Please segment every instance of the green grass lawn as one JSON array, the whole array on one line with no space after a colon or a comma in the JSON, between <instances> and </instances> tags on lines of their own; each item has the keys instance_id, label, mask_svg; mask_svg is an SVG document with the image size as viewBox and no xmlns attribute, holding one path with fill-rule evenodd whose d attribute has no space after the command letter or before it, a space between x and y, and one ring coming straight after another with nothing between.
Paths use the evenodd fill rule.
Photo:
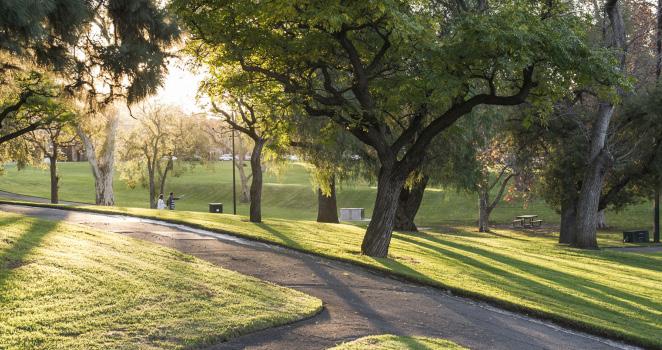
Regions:
<instances>
[{"instance_id":1,"label":"green grass lawn","mask_svg":"<svg viewBox=\"0 0 662 350\"><path fill-rule=\"evenodd\" d=\"M41 220L0 212L0 349L171 349L196 348L257 330L294 321L315 314L321 307L321 301L296 291L284 288L214 266L199 259L153 244L115 234L108 234L70 224Z\"/></svg>"},{"instance_id":2,"label":"green grass lawn","mask_svg":"<svg viewBox=\"0 0 662 350\"><path fill-rule=\"evenodd\" d=\"M265 177L263 200L263 213L265 217L311 220L316 218L317 198L311 186L306 168L300 163L291 163L282 169L278 177L268 172ZM172 191L185 197L177 203L177 210L208 211L207 204L211 202L224 202L226 212L232 212L231 180L231 162L215 162L204 166L199 166L179 177L173 177L168 181L167 192ZM420 225L431 226L451 224L474 225L477 220L477 199L474 195L449 189L432 188L427 190L417 220ZM75 163L60 163L61 180L60 191L62 200L94 203L94 184L89 165L85 162ZM19 171L12 165L6 165L5 173L0 176L0 190L45 197L50 195L48 170L32 168ZM491 216L494 223L509 224L514 216L529 213L538 214L546 223L559 223L559 215L539 199L526 204L519 201L500 204ZM369 218L374 203L375 188L366 183L361 182L352 184L340 184L338 192L338 207L364 207ZM632 206L620 213L608 213L608 221L615 229L652 228L652 204L645 203ZM148 208L148 190L141 188L129 189L117 176L114 187L118 206ZM240 204L238 210L240 214L248 215L248 204Z\"/></svg>"},{"instance_id":3,"label":"green grass lawn","mask_svg":"<svg viewBox=\"0 0 662 350\"><path fill-rule=\"evenodd\" d=\"M447 340L442 339L419 337L400 337L392 335L382 335L378 336L371 336L358 339L332 348L332 350L465 350L466 348Z\"/></svg>"},{"instance_id":4,"label":"green grass lawn","mask_svg":"<svg viewBox=\"0 0 662 350\"><path fill-rule=\"evenodd\" d=\"M651 347L662 348L662 283L662 253L641 253L607 250L586 251L560 246L556 243L558 235L507 230L499 230L493 234L483 234L461 227L451 228L439 232L395 233L393 239L388 259L377 259L361 255L359 249L364 232L363 228L341 224L322 224L311 221L297 221L271 218L260 224L248 223L245 217L228 215L191 212L166 211L132 208L83 207L78 209L127 214L164 219L278 244L321 255L365 265L429 284L447 288L459 294L485 300L509 309L521 311L595 333ZM620 243L616 234L600 234L600 245L615 245Z\"/></svg>"}]
</instances>

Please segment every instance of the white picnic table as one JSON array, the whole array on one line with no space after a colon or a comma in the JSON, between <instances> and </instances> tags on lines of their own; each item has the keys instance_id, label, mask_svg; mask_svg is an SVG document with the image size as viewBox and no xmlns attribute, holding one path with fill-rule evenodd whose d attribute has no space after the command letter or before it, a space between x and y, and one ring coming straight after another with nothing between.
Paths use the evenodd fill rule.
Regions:
<instances>
[{"instance_id":1,"label":"white picnic table","mask_svg":"<svg viewBox=\"0 0 662 350\"><path fill-rule=\"evenodd\" d=\"M539 216L537 215L518 215L520 216L516 216L517 221L518 220L521 220L522 226L523 227L529 226L532 227L533 225L533 221Z\"/></svg>"}]
</instances>

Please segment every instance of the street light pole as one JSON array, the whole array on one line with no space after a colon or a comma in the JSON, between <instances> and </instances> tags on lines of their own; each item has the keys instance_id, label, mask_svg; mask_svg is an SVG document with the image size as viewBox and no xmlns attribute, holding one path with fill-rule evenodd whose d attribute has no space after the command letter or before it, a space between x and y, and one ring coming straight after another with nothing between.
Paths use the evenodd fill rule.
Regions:
<instances>
[{"instance_id":1,"label":"street light pole","mask_svg":"<svg viewBox=\"0 0 662 350\"><path fill-rule=\"evenodd\" d=\"M236 163L235 144L235 130L233 126L231 135L232 141L232 180L233 202L233 214L235 215L237 214L236 197L236 166L235 161ZM234 124L234 117L235 115L233 111L231 115L232 117L232 121Z\"/></svg>"}]
</instances>

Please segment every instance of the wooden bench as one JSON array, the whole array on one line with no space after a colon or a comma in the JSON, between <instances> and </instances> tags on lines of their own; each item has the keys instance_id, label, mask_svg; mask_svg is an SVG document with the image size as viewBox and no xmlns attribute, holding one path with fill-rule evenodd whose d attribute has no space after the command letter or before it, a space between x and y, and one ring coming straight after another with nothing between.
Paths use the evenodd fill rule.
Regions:
<instances>
[{"instance_id":1,"label":"wooden bench","mask_svg":"<svg viewBox=\"0 0 662 350\"><path fill-rule=\"evenodd\" d=\"M536 227L541 227L541 226L543 222L543 220L533 220L532 223L533 226Z\"/></svg>"},{"instance_id":2,"label":"wooden bench","mask_svg":"<svg viewBox=\"0 0 662 350\"><path fill-rule=\"evenodd\" d=\"M517 219L513 220L513 227L516 227L517 223L518 224L523 227L524 225L524 220L522 219Z\"/></svg>"}]
</instances>

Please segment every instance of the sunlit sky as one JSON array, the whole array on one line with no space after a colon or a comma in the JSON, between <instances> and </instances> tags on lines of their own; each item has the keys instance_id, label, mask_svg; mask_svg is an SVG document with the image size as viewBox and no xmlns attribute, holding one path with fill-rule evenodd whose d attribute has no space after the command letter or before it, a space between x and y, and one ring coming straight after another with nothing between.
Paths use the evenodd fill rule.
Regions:
<instances>
[{"instance_id":1,"label":"sunlit sky","mask_svg":"<svg viewBox=\"0 0 662 350\"><path fill-rule=\"evenodd\" d=\"M169 104L179 106L185 113L198 113L205 112L205 104L204 100L200 101L196 100L197 89L204 76L202 72L192 72L190 67L186 64L185 60L173 60L168 66L168 74L162 87L154 98L161 103Z\"/></svg>"}]
</instances>

